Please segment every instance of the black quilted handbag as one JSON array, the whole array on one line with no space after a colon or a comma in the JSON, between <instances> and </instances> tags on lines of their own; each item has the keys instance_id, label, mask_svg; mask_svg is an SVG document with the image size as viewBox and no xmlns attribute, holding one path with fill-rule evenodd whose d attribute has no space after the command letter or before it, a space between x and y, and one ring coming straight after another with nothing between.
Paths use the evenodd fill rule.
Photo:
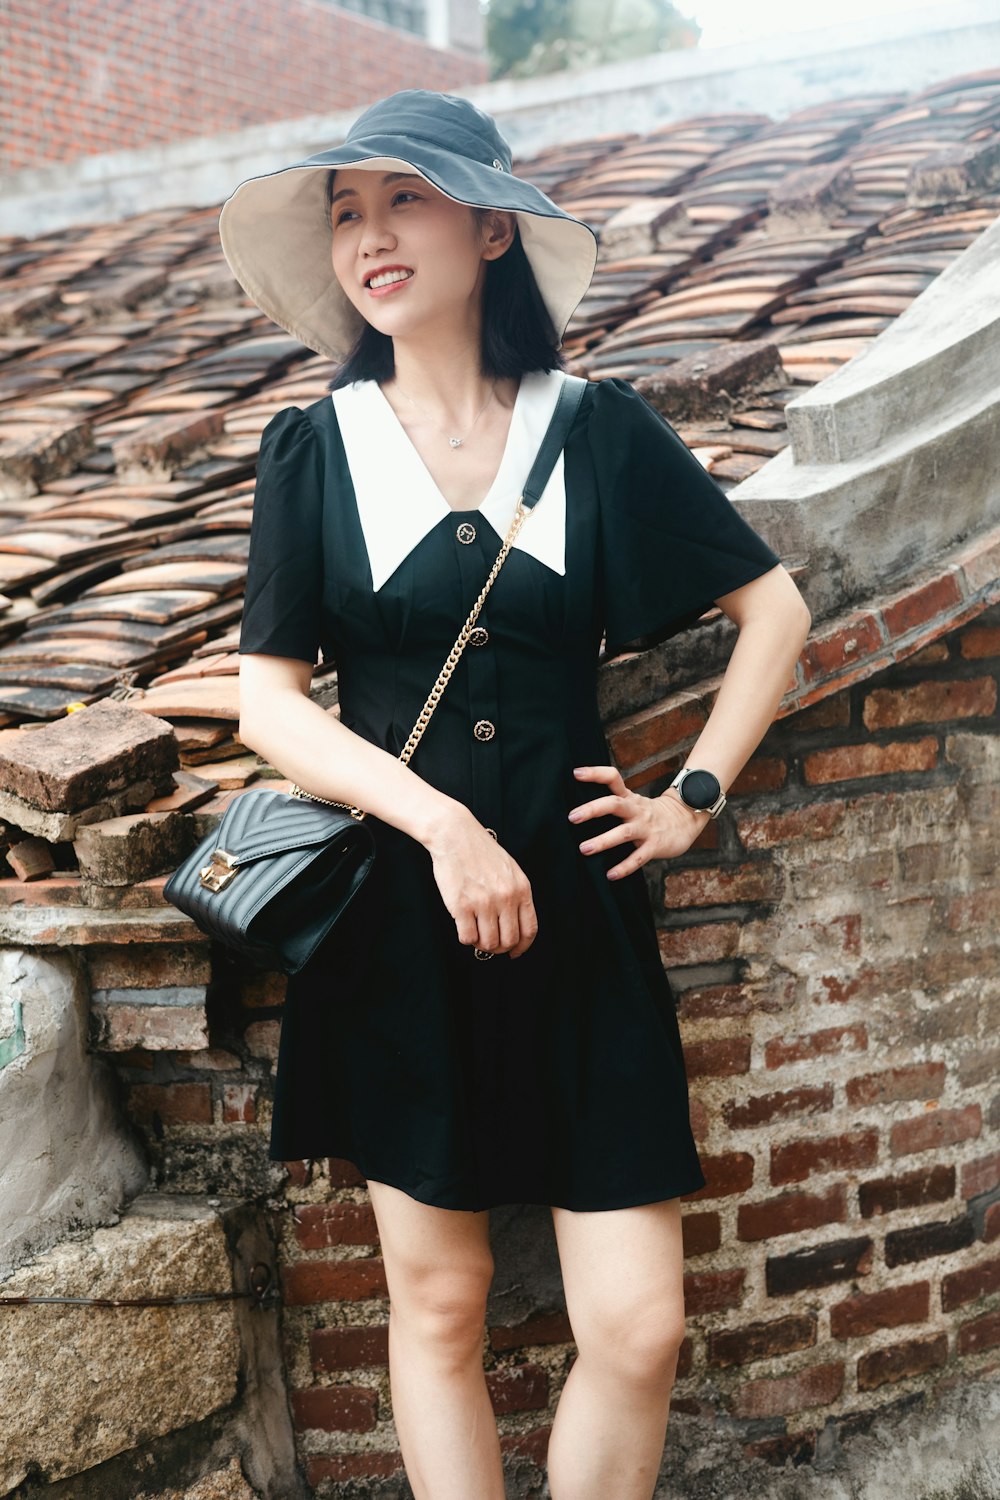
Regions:
<instances>
[{"instance_id":1,"label":"black quilted handbag","mask_svg":"<svg viewBox=\"0 0 1000 1500\"><path fill-rule=\"evenodd\" d=\"M357 894L372 864L376 847L361 810L295 789L290 794L262 789L235 797L219 824L165 882L164 896L208 934L263 967L294 974L302 968ZM586 388L585 380L567 376L503 545L480 594L454 644L398 759L408 762L465 647L487 595L520 528L544 490Z\"/></svg>"}]
</instances>

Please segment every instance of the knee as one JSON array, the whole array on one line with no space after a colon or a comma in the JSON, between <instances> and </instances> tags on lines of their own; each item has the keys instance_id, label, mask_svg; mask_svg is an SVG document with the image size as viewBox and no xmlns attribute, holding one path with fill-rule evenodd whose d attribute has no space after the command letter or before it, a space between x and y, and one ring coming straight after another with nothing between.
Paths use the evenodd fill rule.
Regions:
<instances>
[{"instance_id":1,"label":"knee","mask_svg":"<svg viewBox=\"0 0 1000 1500\"><path fill-rule=\"evenodd\" d=\"M685 1336L684 1308L668 1302L666 1305L631 1308L601 1319L597 1326L576 1339L581 1354L588 1347L593 1348L604 1365L613 1367L617 1379L640 1385L658 1385L673 1379L681 1346Z\"/></svg>"},{"instance_id":2,"label":"knee","mask_svg":"<svg viewBox=\"0 0 1000 1500\"><path fill-rule=\"evenodd\" d=\"M432 1346L442 1355L460 1359L481 1348L488 1294L494 1267L491 1259L455 1267L433 1265L411 1266L407 1274L390 1295L390 1316L394 1317L397 1327L420 1339L425 1347Z\"/></svg>"}]
</instances>

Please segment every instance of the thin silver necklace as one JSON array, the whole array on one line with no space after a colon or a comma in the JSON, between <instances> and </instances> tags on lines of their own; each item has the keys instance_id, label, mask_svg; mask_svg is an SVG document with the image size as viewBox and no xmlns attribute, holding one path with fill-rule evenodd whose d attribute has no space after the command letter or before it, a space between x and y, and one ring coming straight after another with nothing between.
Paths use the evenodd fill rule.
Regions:
<instances>
[{"instance_id":1,"label":"thin silver necklace","mask_svg":"<svg viewBox=\"0 0 1000 1500\"><path fill-rule=\"evenodd\" d=\"M405 390L400 390L403 395L426 419L431 421L448 440L451 449L457 449L462 446L488 405L495 390L496 380L494 380L485 402L477 414L473 422L464 435L460 436L450 435L428 416Z\"/></svg>"}]
</instances>

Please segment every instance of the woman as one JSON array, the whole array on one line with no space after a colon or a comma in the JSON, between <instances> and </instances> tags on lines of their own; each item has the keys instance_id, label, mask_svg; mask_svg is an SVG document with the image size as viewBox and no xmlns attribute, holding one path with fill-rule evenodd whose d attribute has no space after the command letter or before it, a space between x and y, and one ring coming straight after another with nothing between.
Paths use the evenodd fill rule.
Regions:
<instances>
[{"instance_id":1,"label":"woman","mask_svg":"<svg viewBox=\"0 0 1000 1500\"><path fill-rule=\"evenodd\" d=\"M771 721L805 638L810 617L787 573L663 420L622 380L589 383L561 457L507 558L410 767L396 757L494 561L563 380L559 340L594 271L594 233L511 172L510 150L490 117L456 96L407 89L366 109L342 146L240 186L224 207L219 229L231 268L260 307L310 347L341 362L327 398L277 412L262 435L241 653L241 738L310 794L364 808L378 848L372 872L346 919L290 987L283 1015L271 1156L349 1158L368 1181L390 1290L389 1350L393 1416L416 1500L499 1500L504 1494L499 1442L480 1357L492 1269L487 1209L511 1201L551 1206L577 1357L560 1397L547 1457L553 1500L649 1500L658 1472L683 1321L679 1197L700 1187L673 999L660 962L643 865L684 853L703 830ZM595 698L598 650L671 633L715 602L740 633L712 714L684 764L689 776L653 797L630 792L611 762ZM339 721L308 698L318 648L338 662Z\"/></svg>"}]
</instances>

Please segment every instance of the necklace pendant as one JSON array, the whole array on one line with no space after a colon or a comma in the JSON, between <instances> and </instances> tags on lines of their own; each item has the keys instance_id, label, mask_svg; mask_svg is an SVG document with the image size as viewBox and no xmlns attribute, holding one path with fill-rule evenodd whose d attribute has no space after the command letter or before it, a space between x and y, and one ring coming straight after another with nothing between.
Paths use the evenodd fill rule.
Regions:
<instances>
[{"instance_id":1,"label":"necklace pendant","mask_svg":"<svg viewBox=\"0 0 1000 1500\"><path fill-rule=\"evenodd\" d=\"M450 437L449 441L451 448L457 448L462 445L463 441L462 437Z\"/></svg>"}]
</instances>

